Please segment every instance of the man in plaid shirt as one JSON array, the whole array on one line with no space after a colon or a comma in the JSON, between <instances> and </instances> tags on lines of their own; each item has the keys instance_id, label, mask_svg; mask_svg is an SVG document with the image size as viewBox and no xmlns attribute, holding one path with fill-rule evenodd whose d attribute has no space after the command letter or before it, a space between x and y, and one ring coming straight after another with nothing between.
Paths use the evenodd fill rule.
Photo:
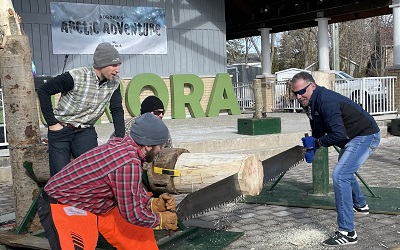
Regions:
<instances>
[{"instance_id":1,"label":"man in plaid shirt","mask_svg":"<svg viewBox=\"0 0 400 250\"><path fill-rule=\"evenodd\" d=\"M50 176L54 175L70 162L71 154L75 158L98 145L97 136L94 125L104 112L108 104L110 104L110 110L112 115L116 136L120 137L124 137L124 114L120 89L121 80L118 75L121 62L121 57L117 50L109 43L102 43L97 46L93 57L94 65L71 70L55 77L38 88L38 95L42 112L48 126L48 140L49 154ZM58 93L62 93L57 105L53 110L51 96Z\"/></svg>"},{"instance_id":2,"label":"man in plaid shirt","mask_svg":"<svg viewBox=\"0 0 400 250\"><path fill-rule=\"evenodd\" d=\"M105 144L90 150L68 164L48 181L40 198L38 213L51 249L95 249L99 231L112 246L118 249L158 249L154 236L153 228L177 230L177 217L174 211L176 206L174 197L164 193L158 198L151 198L143 186L141 179L143 162L151 162L168 140L168 130L165 124L152 114L147 113L134 120L130 133L123 138L116 137L112 138Z\"/></svg>"}]
</instances>

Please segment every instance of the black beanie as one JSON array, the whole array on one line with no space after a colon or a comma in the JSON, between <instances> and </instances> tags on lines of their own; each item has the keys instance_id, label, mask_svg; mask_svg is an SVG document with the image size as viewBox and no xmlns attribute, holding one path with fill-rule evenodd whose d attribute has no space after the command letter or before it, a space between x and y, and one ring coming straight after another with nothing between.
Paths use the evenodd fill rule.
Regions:
<instances>
[{"instance_id":1,"label":"black beanie","mask_svg":"<svg viewBox=\"0 0 400 250\"><path fill-rule=\"evenodd\" d=\"M158 97L154 96L147 96L149 97L145 98L141 104L141 114L142 114L154 111L155 110L161 109L165 110L164 107L163 103Z\"/></svg>"},{"instance_id":2,"label":"black beanie","mask_svg":"<svg viewBox=\"0 0 400 250\"><path fill-rule=\"evenodd\" d=\"M145 146L150 146L159 145L167 143L168 139L169 132L167 127L162 120L153 115L154 114L146 113L135 119L131 126L130 135L131 137L137 144Z\"/></svg>"},{"instance_id":3,"label":"black beanie","mask_svg":"<svg viewBox=\"0 0 400 250\"><path fill-rule=\"evenodd\" d=\"M94 61L93 66L95 68L103 68L108 66L117 64L121 64L121 57L118 51L109 43L103 42L105 43L100 43L97 47L94 53L93 60Z\"/></svg>"}]
</instances>

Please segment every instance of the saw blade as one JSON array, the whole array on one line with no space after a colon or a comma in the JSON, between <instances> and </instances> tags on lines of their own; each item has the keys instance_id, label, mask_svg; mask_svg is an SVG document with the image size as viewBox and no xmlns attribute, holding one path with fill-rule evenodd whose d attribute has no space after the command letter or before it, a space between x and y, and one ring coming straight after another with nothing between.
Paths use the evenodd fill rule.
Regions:
<instances>
[{"instance_id":1,"label":"saw blade","mask_svg":"<svg viewBox=\"0 0 400 250\"><path fill-rule=\"evenodd\" d=\"M302 146L297 145L287 150L273 156L263 161L262 162L264 175L263 178L263 185L267 184L270 181L274 180L287 171L296 165L304 159L304 150Z\"/></svg>"},{"instance_id":2,"label":"saw blade","mask_svg":"<svg viewBox=\"0 0 400 250\"><path fill-rule=\"evenodd\" d=\"M178 219L185 220L203 213L214 209L226 203L234 201L239 198L243 196L243 194L240 188L238 180L238 173L230 176L208 186L189 194L177 205L176 212Z\"/></svg>"},{"instance_id":3,"label":"saw blade","mask_svg":"<svg viewBox=\"0 0 400 250\"><path fill-rule=\"evenodd\" d=\"M177 206L176 213L180 221L191 218L214 209L229 202L235 201L243 197L243 193L240 189L238 178L238 174L234 174L210 185L187 195ZM296 146L289 149L267 159L262 162L264 175L263 180L263 186L268 182L277 178L282 174L303 160L304 156L304 151L302 146Z\"/></svg>"}]
</instances>

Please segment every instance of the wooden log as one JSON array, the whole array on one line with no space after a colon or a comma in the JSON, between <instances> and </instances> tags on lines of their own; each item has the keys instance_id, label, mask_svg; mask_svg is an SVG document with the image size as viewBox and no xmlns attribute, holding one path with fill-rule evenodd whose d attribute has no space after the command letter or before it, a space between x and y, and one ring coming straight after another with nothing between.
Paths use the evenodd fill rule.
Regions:
<instances>
[{"instance_id":1,"label":"wooden log","mask_svg":"<svg viewBox=\"0 0 400 250\"><path fill-rule=\"evenodd\" d=\"M165 169L169 169L173 170L175 166L177 160L179 156L183 153L188 153L189 151L185 149L181 148L165 148L159 152L151 165L147 170L147 174L150 188L154 195L158 195L166 192L172 194L179 194L180 192L174 187L173 179L170 175L160 174L154 172L154 167L157 167Z\"/></svg>"},{"instance_id":2,"label":"wooden log","mask_svg":"<svg viewBox=\"0 0 400 250\"><path fill-rule=\"evenodd\" d=\"M174 187L181 193L190 193L198 190L232 175L238 173L239 186L244 195L257 195L262 191L263 170L261 161L254 154L235 154L213 153L182 153L177 160L175 166L175 170L180 170L180 177L173 177Z\"/></svg>"}]
</instances>

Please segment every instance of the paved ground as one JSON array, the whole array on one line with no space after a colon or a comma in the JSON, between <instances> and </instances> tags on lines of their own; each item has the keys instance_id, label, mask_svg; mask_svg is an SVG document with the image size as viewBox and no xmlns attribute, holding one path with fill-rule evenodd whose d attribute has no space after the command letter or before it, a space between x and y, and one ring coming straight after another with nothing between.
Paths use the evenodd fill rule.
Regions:
<instances>
[{"instance_id":1,"label":"paved ground","mask_svg":"<svg viewBox=\"0 0 400 250\"><path fill-rule=\"evenodd\" d=\"M186 226L192 225L210 228L223 228L229 231L244 232L244 236L227 247L226 250L243 249L272 249L276 250L285 249L329 249L320 243L336 230L336 213L332 210L328 210L255 204L230 203L220 208L190 220L185 221ZM217 118L204 118L181 120L164 120L170 130L174 143L187 142L198 140L206 140L242 137L244 135L237 135L236 122L238 117L250 117L250 115L242 115L240 116L221 116ZM357 216L355 220L357 232L359 236L359 244L352 246L342 247L338 249L395 249L400 248L400 215L371 214L366 216ZM359 172L370 186L400 188L400 137L391 137L382 139L380 147L373 154L364 165ZM308 122L304 114L283 114L273 114L269 116L280 116L282 120L282 133L289 133L307 130ZM12 186L0 184L0 215L14 211L13 204L14 203ZM302 182L311 182L311 168L305 163L301 163L286 174L284 179ZM103 124L98 128L100 144L105 142L112 130L112 124ZM330 153L330 166L334 165L336 157L335 153ZM391 117L376 117L377 120L385 120L395 118ZM399 208L400 200L397 200Z\"/></svg>"},{"instance_id":2,"label":"paved ground","mask_svg":"<svg viewBox=\"0 0 400 250\"><path fill-rule=\"evenodd\" d=\"M239 240L228 246L226 250L243 249L272 249L276 250L297 249L311 250L330 249L321 245L321 242L336 230L336 212L332 210L276 206L257 204L230 203L226 206L185 222L188 225L198 225L204 227L210 227L225 228L229 231L242 232L246 233ZM372 214L364 216L356 216L355 221L356 229L359 236L359 241L357 245L343 247L339 249L389 249L400 248L400 210L399 215ZM379 148L369 159L358 172L370 186L400 188L400 153L398 147L400 143L400 137L383 138ZM305 163L301 163L286 174L284 179L311 183L312 177L310 166ZM329 166L333 166L337 156L331 153ZM397 205L400 209L400 200L397 200Z\"/></svg>"}]
</instances>

